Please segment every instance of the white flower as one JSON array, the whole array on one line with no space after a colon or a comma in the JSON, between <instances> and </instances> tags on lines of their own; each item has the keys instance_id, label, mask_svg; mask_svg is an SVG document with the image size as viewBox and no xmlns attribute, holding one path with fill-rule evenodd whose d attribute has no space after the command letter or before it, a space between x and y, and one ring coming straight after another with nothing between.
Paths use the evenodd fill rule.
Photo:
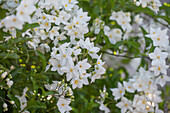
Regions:
<instances>
[{"instance_id":1,"label":"white flower","mask_svg":"<svg viewBox=\"0 0 170 113\"><path fill-rule=\"evenodd\" d=\"M54 40L54 37L59 35L58 29L59 30L61 28L58 27L54 27L50 30L49 34L50 32L50 39L53 40Z\"/></svg>"},{"instance_id":2,"label":"white flower","mask_svg":"<svg viewBox=\"0 0 170 113\"><path fill-rule=\"evenodd\" d=\"M122 98L125 93L125 89L119 81L118 83L118 88L109 89L112 91L112 95L115 96L114 99L117 100L121 98L121 96Z\"/></svg>"},{"instance_id":3,"label":"white flower","mask_svg":"<svg viewBox=\"0 0 170 113\"><path fill-rule=\"evenodd\" d=\"M108 36L109 39L112 44L114 44L119 41L121 41L122 35L122 31L119 29L115 29L109 30L111 29L107 26L104 27L104 32L106 36Z\"/></svg>"},{"instance_id":4,"label":"white flower","mask_svg":"<svg viewBox=\"0 0 170 113\"><path fill-rule=\"evenodd\" d=\"M76 0L62 0L63 7L66 9L64 10L71 11L75 4L78 3Z\"/></svg>"},{"instance_id":5,"label":"white flower","mask_svg":"<svg viewBox=\"0 0 170 113\"><path fill-rule=\"evenodd\" d=\"M36 8L32 2L33 2L33 0L27 1L29 0L23 0L17 8L16 7L17 13L17 17L21 19L22 21L27 22L31 22L31 17L30 16L36 9Z\"/></svg>"},{"instance_id":6,"label":"white flower","mask_svg":"<svg viewBox=\"0 0 170 113\"><path fill-rule=\"evenodd\" d=\"M89 21L91 17L86 16L88 15L88 12L83 12L83 9L81 7L78 11L77 9L77 16L80 20L82 23L88 22Z\"/></svg>"},{"instance_id":7,"label":"white flower","mask_svg":"<svg viewBox=\"0 0 170 113\"><path fill-rule=\"evenodd\" d=\"M49 22L54 23L56 24L54 25L59 25L60 23L59 18L55 16L51 15L46 15L49 21ZM42 17L45 18L45 16Z\"/></svg>"},{"instance_id":8,"label":"white flower","mask_svg":"<svg viewBox=\"0 0 170 113\"><path fill-rule=\"evenodd\" d=\"M75 65L74 67L74 62L71 60L69 60L66 66L62 67L61 70L66 73L67 82L68 81L70 80L74 77L78 78L79 77L78 70L78 69Z\"/></svg>"},{"instance_id":9,"label":"white flower","mask_svg":"<svg viewBox=\"0 0 170 113\"><path fill-rule=\"evenodd\" d=\"M57 103L58 108L61 113L67 112L71 110L73 109L69 106L69 105L71 101L67 99L64 99L64 97L60 97Z\"/></svg>"},{"instance_id":10,"label":"white flower","mask_svg":"<svg viewBox=\"0 0 170 113\"><path fill-rule=\"evenodd\" d=\"M67 39L66 35L65 37L65 32L60 33L62 34L57 35L53 42L56 47L58 43L58 41L59 41Z\"/></svg>"},{"instance_id":11,"label":"white flower","mask_svg":"<svg viewBox=\"0 0 170 113\"><path fill-rule=\"evenodd\" d=\"M157 76L161 73L165 74L166 75L167 74L167 70L169 66L164 63L160 62L152 62L152 67L149 69L152 71L154 71L154 75Z\"/></svg>"},{"instance_id":12,"label":"white flower","mask_svg":"<svg viewBox=\"0 0 170 113\"><path fill-rule=\"evenodd\" d=\"M77 86L79 88L83 87L83 84L81 79L77 78L73 78L71 81L72 87L74 90Z\"/></svg>"},{"instance_id":13,"label":"white flower","mask_svg":"<svg viewBox=\"0 0 170 113\"><path fill-rule=\"evenodd\" d=\"M97 59L97 65L99 66L103 66L105 62L104 63L101 59L102 53Z\"/></svg>"},{"instance_id":14,"label":"white flower","mask_svg":"<svg viewBox=\"0 0 170 113\"><path fill-rule=\"evenodd\" d=\"M160 76L156 78L156 83L160 85L161 85L162 88L166 83L166 81L170 81L170 77L169 77L166 75L160 75Z\"/></svg>"},{"instance_id":15,"label":"white flower","mask_svg":"<svg viewBox=\"0 0 170 113\"><path fill-rule=\"evenodd\" d=\"M92 66L88 63L87 64L87 59L82 60L84 61L79 61L77 65L77 69L78 68L80 73L85 73L87 69L88 69Z\"/></svg>"},{"instance_id":16,"label":"white flower","mask_svg":"<svg viewBox=\"0 0 170 113\"><path fill-rule=\"evenodd\" d=\"M44 55L45 51L48 52L50 51L50 48L48 44L42 44L44 43L40 44L39 48L40 46L40 50Z\"/></svg>"},{"instance_id":17,"label":"white flower","mask_svg":"<svg viewBox=\"0 0 170 113\"><path fill-rule=\"evenodd\" d=\"M135 19L135 22L139 25L141 25L143 23L143 19L142 17L141 19L139 14L137 15L136 15L134 19Z\"/></svg>"},{"instance_id":18,"label":"white flower","mask_svg":"<svg viewBox=\"0 0 170 113\"><path fill-rule=\"evenodd\" d=\"M123 81L123 84L126 90L131 93L134 93L134 89L131 82L127 82Z\"/></svg>"},{"instance_id":19,"label":"white flower","mask_svg":"<svg viewBox=\"0 0 170 113\"><path fill-rule=\"evenodd\" d=\"M142 91L148 88L147 81L147 79L142 77L139 77L133 84L134 89L138 91Z\"/></svg>"},{"instance_id":20,"label":"white flower","mask_svg":"<svg viewBox=\"0 0 170 113\"><path fill-rule=\"evenodd\" d=\"M138 111L143 110L145 110L147 105L149 104L147 103L148 101L146 97L142 96L135 95L133 102L133 107L135 107Z\"/></svg>"},{"instance_id":21,"label":"white flower","mask_svg":"<svg viewBox=\"0 0 170 113\"><path fill-rule=\"evenodd\" d=\"M104 111L104 113L109 113L110 111L108 107L101 102L98 103L100 104L99 109L102 111Z\"/></svg>"},{"instance_id":22,"label":"white flower","mask_svg":"<svg viewBox=\"0 0 170 113\"><path fill-rule=\"evenodd\" d=\"M161 62L165 63L165 59L167 58L168 54L167 52L161 52L161 49L157 47L156 47L153 53L151 53L150 52L149 57L154 60L151 62Z\"/></svg>"},{"instance_id":23,"label":"white flower","mask_svg":"<svg viewBox=\"0 0 170 113\"><path fill-rule=\"evenodd\" d=\"M133 110L132 107L132 102L126 98L124 97L122 97L121 102L117 103L116 106L121 109L121 113L124 113L128 110L132 111Z\"/></svg>"},{"instance_id":24,"label":"white flower","mask_svg":"<svg viewBox=\"0 0 170 113\"><path fill-rule=\"evenodd\" d=\"M69 19L70 19L71 15L63 10L59 12L59 19L61 23L66 24Z\"/></svg>"},{"instance_id":25,"label":"white flower","mask_svg":"<svg viewBox=\"0 0 170 113\"><path fill-rule=\"evenodd\" d=\"M17 95L15 96L19 99L20 103L21 111L27 106L27 101L25 96L27 91L28 91L28 90L27 86L26 88L24 88L22 96L17 96Z\"/></svg>"},{"instance_id":26,"label":"white flower","mask_svg":"<svg viewBox=\"0 0 170 113\"><path fill-rule=\"evenodd\" d=\"M154 46L167 47L169 44L168 38L169 38L167 34L166 36L167 32L168 29L161 30L161 28L153 29L152 27L150 30L150 35L145 35L148 36L153 40L153 44Z\"/></svg>"},{"instance_id":27,"label":"white flower","mask_svg":"<svg viewBox=\"0 0 170 113\"><path fill-rule=\"evenodd\" d=\"M11 16L7 16L4 21L5 21L5 27L7 28L14 27L21 30L23 27L24 21L21 20L21 19L14 15L9 15Z\"/></svg>"},{"instance_id":28,"label":"white flower","mask_svg":"<svg viewBox=\"0 0 170 113\"><path fill-rule=\"evenodd\" d=\"M47 20L45 20L45 22L44 20L40 26L40 28L45 29L46 29L47 33L49 31L51 27L51 23Z\"/></svg>"}]
</instances>

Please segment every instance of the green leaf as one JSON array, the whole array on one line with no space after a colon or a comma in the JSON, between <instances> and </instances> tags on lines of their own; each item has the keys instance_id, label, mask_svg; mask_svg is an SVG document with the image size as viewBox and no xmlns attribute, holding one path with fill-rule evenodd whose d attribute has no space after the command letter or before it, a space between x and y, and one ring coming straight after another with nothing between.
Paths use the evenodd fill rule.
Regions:
<instances>
[{"instance_id":1,"label":"green leaf","mask_svg":"<svg viewBox=\"0 0 170 113\"><path fill-rule=\"evenodd\" d=\"M45 104L39 101L31 100L32 101L28 101L27 106L26 108L29 109L46 109L47 107Z\"/></svg>"},{"instance_id":2,"label":"green leaf","mask_svg":"<svg viewBox=\"0 0 170 113\"><path fill-rule=\"evenodd\" d=\"M36 94L38 91L38 86L36 80L32 77L30 77L31 80L33 84L33 89L36 90Z\"/></svg>"},{"instance_id":3,"label":"green leaf","mask_svg":"<svg viewBox=\"0 0 170 113\"><path fill-rule=\"evenodd\" d=\"M30 24L28 23L24 25L23 28L22 32L24 32L28 30L29 29L34 28L39 26L39 24L37 23Z\"/></svg>"},{"instance_id":4,"label":"green leaf","mask_svg":"<svg viewBox=\"0 0 170 113\"><path fill-rule=\"evenodd\" d=\"M0 19L2 19L6 17L6 14L7 10L5 9L0 8Z\"/></svg>"},{"instance_id":5,"label":"green leaf","mask_svg":"<svg viewBox=\"0 0 170 113\"><path fill-rule=\"evenodd\" d=\"M124 41L120 41L118 42L113 46L115 46L115 50L117 50L119 46L123 45Z\"/></svg>"},{"instance_id":6,"label":"green leaf","mask_svg":"<svg viewBox=\"0 0 170 113\"><path fill-rule=\"evenodd\" d=\"M20 57L18 54L14 53L9 53L4 52L0 53L0 58L3 59L8 59L6 58L13 59L19 59Z\"/></svg>"},{"instance_id":7,"label":"green leaf","mask_svg":"<svg viewBox=\"0 0 170 113\"><path fill-rule=\"evenodd\" d=\"M4 29L0 29L0 41L3 41L4 40L4 36L11 36L11 35L8 31L7 33L2 30Z\"/></svg>"},{"instance_id":8,"label":"green leaf","mask_svg":"<svg viewBox=\"0 0 170 113\"><path fill-rule=\"evenodd\" d=\"M15 44L20 43L24 43L31 39L32 38L18 37L20 38L9 39L9 44Z\"/></svg>"},{"instance_id":9,"label":"green leaf","mask_svg":"<svg viewBox=\"0 0 170 113\"><path fill-rule=\"evenodd\" d=\"M14 101L16 105L18 110L20 109L20 102L18 98L11 94L6 95L13 101Z\"/></svg>"},{"instance_id":10,"label":"green leaf","mask_svg":"<svg viewBox=\"0 0 170 113\"><path fill-rule=\"evenodd\" d=\"M46 56L45 58L44 54L40 53L42 52L36 51L36 53L40 58L42 62L42 72L45 70L47 61L46 60Z\"/></svg>"}]
</instances>

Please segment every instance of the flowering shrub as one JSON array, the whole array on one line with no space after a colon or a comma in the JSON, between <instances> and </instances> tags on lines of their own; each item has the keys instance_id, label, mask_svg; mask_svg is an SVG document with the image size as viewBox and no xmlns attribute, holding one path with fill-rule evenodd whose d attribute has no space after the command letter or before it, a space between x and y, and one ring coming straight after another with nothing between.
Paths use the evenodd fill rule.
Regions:
<instances>
[{"instance_id":1,"label":"flowering shrub","mask_svg":"<svg viewBox=\"0 0 170 113\"><path fill-rule=\"evenodd\" d=\"M0 90L0 112L20 112L22 113L47 112L51 113L56 112L66 113L71 112L81 113L88 112L96 113L102 111L106 113L110 112L115 113L119 112L124 113L147 113L151 112L160 113L167 112L168 107L169 86L164 84L170 80L167 72L170 58L169 39L168 35L170 22L168 9L170 10L168 4L162 5L159 0L118 0L101 0L97 1L93 0L6 0L0 0Z\"/></svg>"}]
</instances>

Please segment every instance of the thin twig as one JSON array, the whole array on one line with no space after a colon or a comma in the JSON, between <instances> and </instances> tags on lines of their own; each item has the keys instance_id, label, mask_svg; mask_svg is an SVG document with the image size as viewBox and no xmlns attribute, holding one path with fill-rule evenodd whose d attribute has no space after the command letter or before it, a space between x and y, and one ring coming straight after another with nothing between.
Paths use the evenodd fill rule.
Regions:
<instances>
[{"instance_id":1,"label":"thin twig","mask_svg":"<svg viewBox=\"0 0 170 113\"><path fill-rule=\"evenodd\" d=\"M148 15L147 16L154 19L155 21L156 19L156 23L157 22L166 27L169 29L170 29L170 27L167 25L157 20L157 18L151 16L147 14L144 15ZM164 20L164 19L163 18L163 20Z\"/></svg>"},{"instance_id":2,"label":"thin twig","mask_svg":"<svg viewBox=\"0 0 170 113\"><path fill-rule=\"evenodd\" d=\"M101 52L114 56L120 57L124 57L130 59L138 58L145 57L147 56L142 55L138 57L134 57L123 55L116 55L105 51L101 51Z\"/></svg>"}]
</instances>

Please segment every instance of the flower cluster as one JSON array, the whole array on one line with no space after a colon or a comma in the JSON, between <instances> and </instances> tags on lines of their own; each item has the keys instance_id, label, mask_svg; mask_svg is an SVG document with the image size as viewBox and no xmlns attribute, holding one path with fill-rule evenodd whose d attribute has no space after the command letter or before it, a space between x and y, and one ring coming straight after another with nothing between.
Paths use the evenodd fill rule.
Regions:
<instances>
[{"instance_id":1,"label":"flower cluster","mask_svg":"<svg viewBox=\"0 0 170 113\"><path fill-rule=\"evenodd\" d=\"M112 13L109 19L112 20L116 21L119 26L120 24L120 27L124 30L122 30L119 28L115 28L111 29L108 25L104 26L104 33L109 39L112 44L114 44L119 41L124 40L129 38L127 37L136 36L141 36L141 30L139 26L140 26L143 21L143 19L139 16L141 15L136 15L133 20L133 24L131 26L130 22L132 22L131 15L134 15L128 12L119 11L117 12L112 12ZM100 28L96 28L97 31L99 31L98 29Z\"/></svg>"},{"instance_id":2,"label":"flower cluster","mask_svg":"<svg viewBox=\"0 0 170 113\"><path fill-rule=\"evenodd\" d=\"M12 36L6 37L6 41L12 37L17 38L17 29L22 30L24 24L30 24L37 23L40 25L36 27L28 29L22 33L22 37L27 38L33 38L26 43L30 49L38 50L45 54L51 52L51 57L47 66L46 67L46 71L50 70L54 71L62 76L66 76L66 81L70 82L69 86L71 84L73 89L77 88L81 88L85 85L89 85L89 79L91 79L91 82L95 82L96 79L100 79L102 74L104 74L106 70L103 66L104 62L102 62L101 58L98 54L101 48L95 47L94 43L90 41L90 37L85 39L84 34L89 32L88 26L88 22L90 19L87 12L83 12L83 9L77 5L78 1L76 0L55 0L51 1L47 0L22 0L19 4L15 6L16 8L16 12L10 12L13 14L8 16L1 20L1 24L0 28L3 28L4 32L10 31ZM71 87L62 88L67 84L59 84L59 81L54 81L54 83L50 85L45 85L47 90L55 90L52 88L58 88L62 89L62 91L58 89L58 94L61 96L57 96L58 101L57 105L59 109L59 111L63 113L70 110L69 104L71 100L66 98L64 92L71 91ZM27 105L27 101L25 95L28 90L24 88L24 92L21 97L17 96L21 103L25 103L20 106L22 111ZM64 41L65 43L61 42Z\"/></svg>"},{"instance_id":3,"label":"flower cluster","mask_svg":"<svg viewBox=\"0 0 170 113\"><path fill-rule=\"evenodd\" d=\"M0 28L4 26L5 26L6 30L11 30L12 32L13 28L14 27L21 30L22 29L23 29L24 22L25 24L26 22L30 23L32 22L31 18L31 14L36 10L36 7L34 6L36 2L33 0L22 0L20 4L16 9L16 15L14 14L10 15L6 17L2 20L1 20L0 24L1 22ZM15 29L14 30L15 32Z\"/></svg>"},{"instance_id":4,"label":"flower cluster","mask_svg":"<svg viewBox=\"0 0 170 113\"><path fill-rule=\"evenodd\" d=\"M130 32L132 30L132 26L130 25L131 19L131 14L128 12L119 11L117 12L112 12L112 13L109 19L111 20L115 20L122 28L124 31Z\"/></svg>"},{"instance_id":5,"label":"flower cluster","mask_svg":"<svg viewBox=\"0 0 170 113\"><path fill-rule=\"evenodd\" d=\"M48 95L47 100L51 100L51 99L53 96L58 99L57 105L60 112L62 113L67 112L73 109L68 105L71 103L72 99L74 96L73 97L73 92L71 88L68 86L67 85L67 84L62 81L63 82L57 81L53 81L53 83L49 85L50 84L45 85L46 89L48 89L50 91L54 91L56 92L52 95ZM67 95L67 99L66 97Z\"/></svg>"},{"instance_id":6,"label":"flower cluster","mask_svg":"<svg viewBox=\"0 0 170 113\"><path fill-rule=\"evenodd\" d=\"M12 79L11 73L10 75L7 71L0 70L1 77L0 80L0 88L3 89L8 89L12 86L14 82L10 79Z\"/></svg>"},{"instance_id":7,"label":"flower cluster","mask_svg":"<svg viewBox=\"0 0 170 113\"><path fill-rule=\"evenodd\" d=\"M122 113L124 113L128 111L129 113L133 112L140 112L144 113L153 112L157 112L161 113L164 111L159 110L158 105L162 100L160 94L161 96L161 91L158 90L157 84L161 85L162 87L165 85L166 81L170 81L170 79L167 75L167 70L169 66L166 65L165 59L167 58L168 54L167 52L161 52L165 49L162 49L167 45L169 45L168 41L167 30L165 30L161 31L160 28L158 32L158 30L151 29L150 34L148 35L153 41L153 45L156 46L157 46L154 51L155 52L151 53L148 55L151 60L152 58L152 66L150 69L150 71L146 71L142 68L140 68L138 73L137 73L127 82L125 82L124 80L123 85L120 83L118 83L118 88L114 88L110 90L112 91L114 98L114 100L118 100L120 99L122 100L115 105L119 108L120 108ZM133 93L135 94L133 100L130 100L125 97L126 90L129 93ZM159 41L161 40L167 40L160 43ZM163 32L164 32L163 35L161 35L162 33ZM134 93L137 92L137 94Z\"/></svg>"},{"instance_id":8,"label":"flower cluster","mask_svg":"<svg viewBox=\"0 0 170 113\"><path fill-rule=\"evenodd\" d=\"M152 10L157 13L159 11L159 7L162 6L160 0L134 0L134 3L138 6L142 5L143 8L147 7L151 9Z\"/></svg>"},{"instance_id":9,"label":"flower cluster","mask_svg":"<svg viewBox=\"0 0 170 113\"><path fill-rule=\"evenodd\" d=\"M98 53L100 49L98 47L94 47L94 43L93 42L91 43L89 38L88 37L85 41L83 40L78 41L77 44L78 45L72 45L71 43L67 43L60 45L59 49L54 47L52 50L51 57L49 61L49 65L47 65L46 70L48 70L52 65L51 71L56 71L61 75L67 74L66 75L67 82L71 80L71 83L74 90L76 87L80 88L84 85L88 85L89 83L88 78L90 78L92 83L93 81L94 83L95 79L100 79L101 75L105 73L105 69L106 68L102 67L104 63L101 59L101 55L99 56L96 54ZM92 60L91 60L89 64L89 61L87 57L88 56L90 56L90 60L91 59L96 59L96 62L92 62ZM83 53L83 57L82 55Z\"/></svg>"},{"instance_id":10,"label":"flower cluster","mask_svg":"<svg viewBox=\"0 0 170 113\"><path fill-rule=\"evenodd\" d=\"M96 18L93 22L93 26L91 27L91 31L94 31L94 34L99 34L99 33L104 26L105 24L105 22L98 18Z\"/></svg>"},{"instance_id":11,"label":"flower cluster","mask_svg":"<svg viewBox=\"0 0 170 113\"><path fill-rule=\"evenodd\" d=\"M108 106L104 104L105 99L108 95L108 93L106 91L106 87L104 85L103 90L104 91L100 90L100 94L99 99L101 100L98 101L96 100L97 103L100 104L99 108L100 110L106 112L104 113L109 113L110 111L108 107L106 107Z\"/></svg>"}]
</instances>

